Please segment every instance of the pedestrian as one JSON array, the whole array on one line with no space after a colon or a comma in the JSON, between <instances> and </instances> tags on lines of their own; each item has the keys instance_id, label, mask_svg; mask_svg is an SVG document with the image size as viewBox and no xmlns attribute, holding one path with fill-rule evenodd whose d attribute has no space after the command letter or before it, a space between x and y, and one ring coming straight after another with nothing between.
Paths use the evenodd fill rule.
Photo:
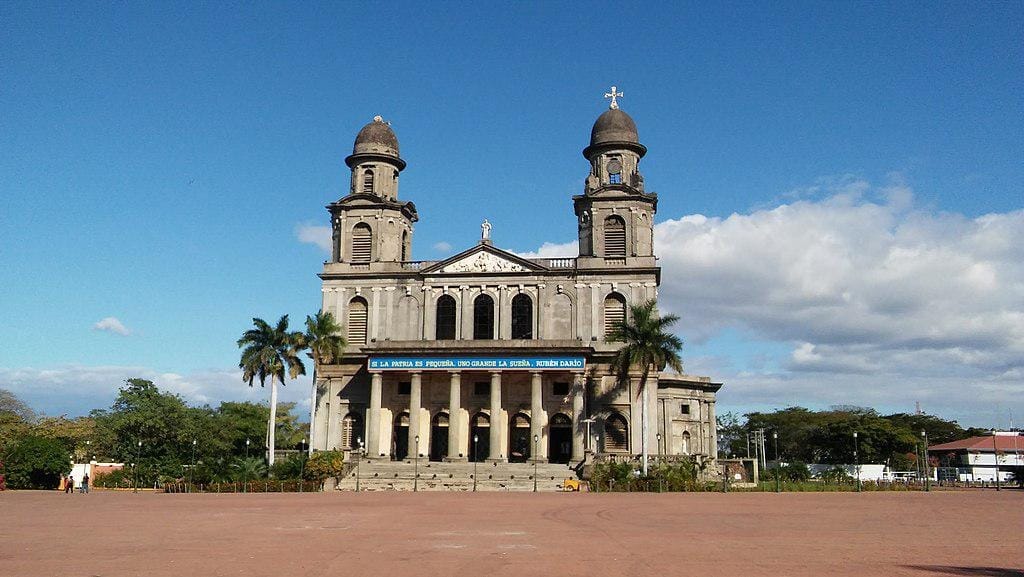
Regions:
<instances>
[{"instance_id":1,"label":"pedestrian","mask_svg":"<svg viewBox=\"0 0 1024 577\"><path fill-rule=\"evenodd\" d=\"M82 480L81 488L83 493L89 493L89 485L90 477L88 473L85 473Z\"/></svg>"},{"instance_id":2,"label":"pedestrian","mask_svg":"<svg viewBox=\"0 0 1024 577\"><path fill-rule=\"evenodd\" d=\"M69 473L65 486L65 494L72 493L74 488L74 480L73 476Z\"/></svg>"}]
</instances>

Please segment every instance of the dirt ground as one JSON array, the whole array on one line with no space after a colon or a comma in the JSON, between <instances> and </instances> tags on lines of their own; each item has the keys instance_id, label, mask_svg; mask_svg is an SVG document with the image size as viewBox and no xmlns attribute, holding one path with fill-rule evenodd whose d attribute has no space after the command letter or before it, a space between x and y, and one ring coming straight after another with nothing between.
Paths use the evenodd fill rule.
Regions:
<instances>
[{"instance_id":1,"label":"dirt ground","mask_svg":"<svg viewBox=\"0 0 1024 577\"><path fill-rule=\"evenodd\" d=\"M318 576L385 575L456 576L553 575L787 576L904 575L1024 576L1024 491L901 493L679 494L377 493L193 495L139 494L95 491L89 495L36 492L0 492L0 576Z\"/></svg>"}]
</instances>

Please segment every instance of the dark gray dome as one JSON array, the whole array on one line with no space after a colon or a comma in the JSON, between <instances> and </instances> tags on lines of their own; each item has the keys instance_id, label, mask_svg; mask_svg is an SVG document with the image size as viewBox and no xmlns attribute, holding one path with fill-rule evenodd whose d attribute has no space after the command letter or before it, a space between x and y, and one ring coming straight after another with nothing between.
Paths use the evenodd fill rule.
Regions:
<instances>
[{"instance_id":1,"label":"dark gray dome","mask_svg":"<svg viewBox=\"0 0 1024 577\"><path fill-rule=\"evenodd\" d=\"M615 108L606 111L598 117L593 126L591 135L590 146L614 142L620 142L639 143L638 131L635 123L631 117L620 109Z\"/></svg>"},{"instance_id":2,"label":"dark gray dome","mask_svg":"<svg viewBox=\"0 0 1024 577\"><path fill-rule=\"evenodd\" d=\"M391 128L380 116L376 116L373 120L362 128L355 139L353 150L353 155L364 154L382 154L399 157L399 144L395 134Z\"/></svg>"}]
</instances>

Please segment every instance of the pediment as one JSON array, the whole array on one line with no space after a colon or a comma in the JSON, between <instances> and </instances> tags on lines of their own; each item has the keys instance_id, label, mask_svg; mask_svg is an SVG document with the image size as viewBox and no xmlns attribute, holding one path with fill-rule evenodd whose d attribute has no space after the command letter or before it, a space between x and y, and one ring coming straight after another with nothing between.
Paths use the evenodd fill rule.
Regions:
<instances>
[{"instance_id":1,"label":"pediment","mask_svg":"<svg viewBox=\"0 0 1024 577\"><path fill-rule=\"evenodd\" d=\"M425 273L440 273L444 274L459 273L505 273L528 272L544 270L543 267L511 253L485 245L478 246L440 262L423 271Z\"/></svg>"}]
</instances>

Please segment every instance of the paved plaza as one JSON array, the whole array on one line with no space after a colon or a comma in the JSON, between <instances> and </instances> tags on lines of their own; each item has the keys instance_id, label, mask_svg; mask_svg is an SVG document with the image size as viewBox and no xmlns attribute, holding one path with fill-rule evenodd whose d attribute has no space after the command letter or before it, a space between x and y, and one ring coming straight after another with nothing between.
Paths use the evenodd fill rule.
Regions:
<instances>
[{"instance_id":1,"label":"paved plaza","mask_svg":"<svg viewBox=\"0 0 1024 577\"><path fill-rule=\"evenodd\" d=\"M989 491L910 493L671 494L375 493L194 495L140 494L96 491L89 495L36 492L0 492L3 536L0 540L0 576L47 576L318 576L567 575L647 575L782 576L905 575L1024 576L1024 491Z\"/></svg>"}]
</instances>

